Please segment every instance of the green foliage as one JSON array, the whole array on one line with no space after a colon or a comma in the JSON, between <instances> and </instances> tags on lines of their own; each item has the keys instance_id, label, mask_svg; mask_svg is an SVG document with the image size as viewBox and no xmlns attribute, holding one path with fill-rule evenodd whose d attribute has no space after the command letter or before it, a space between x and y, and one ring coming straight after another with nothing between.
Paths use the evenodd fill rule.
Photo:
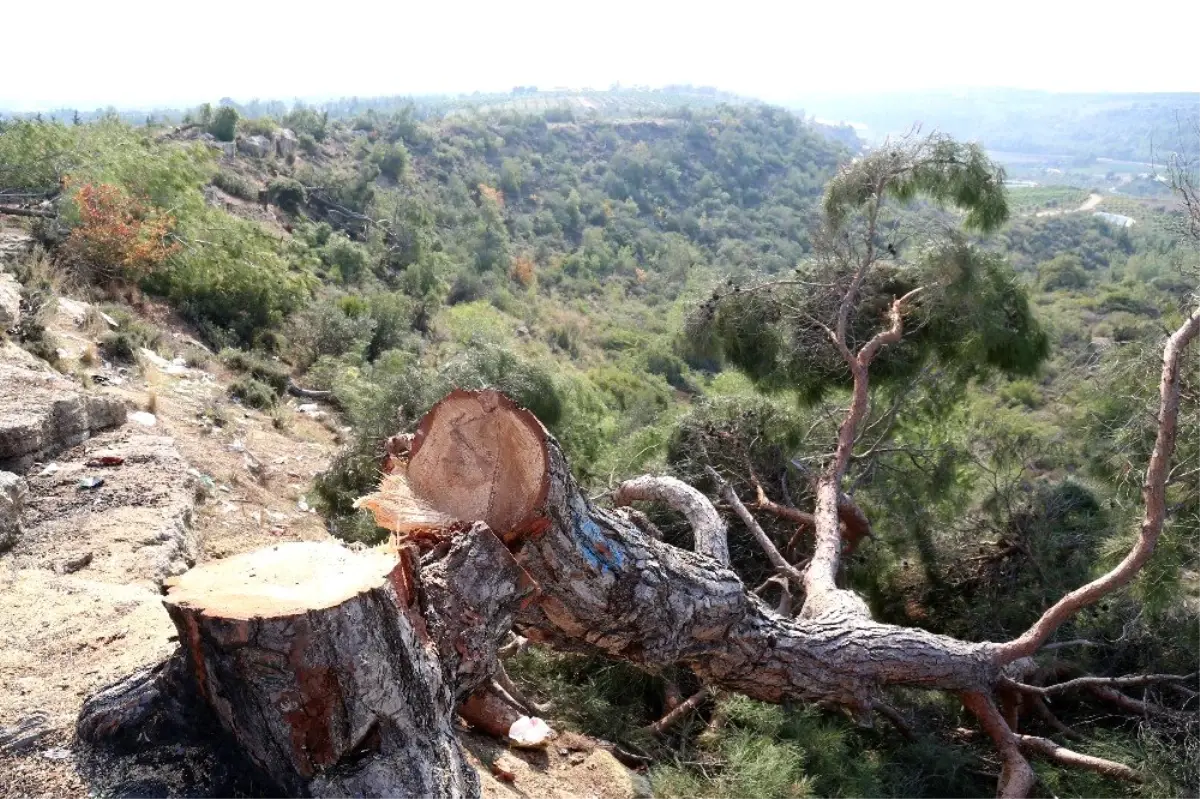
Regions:
<instances>
[{"instance_id":1,"label":"green foliage","mask_svg":"<svg viewBox=\"0 0 1200 799\"><path fill-rule=\"evenodd\" d=\"M212 115L212 119L207 125L207 131L220 141L229 142L233 141L236 135L240 116L237 110L231 106L220 106Z\"/></svg>"},{"instance_id":2,"label":"green foliage","mask_svg":"<svg viewBox=\"0 0 1200 799\"><path fill-rule=\"evenodd\" d=\"M1037 267L1040 285L1044 290L1051 291L1058 289L1076 290L1085 288L1090 284L1091 279L1078 256L1071 254L1061 254Z\"/></svg>"},{"instance_id":3,"label":"green foliage","mask_svg":"<svg viewBox=\"0 0 1200 799\"><path fill-rule=\"evenodd\" d=\"M997 371L1010 375L1033 374L1049 353L1049 339L1034 315L1025 291L1002 259L959 241L951 241L918 254L919 262L902 268L879 264L867 274L847 333L848 345L855 351L882 329L891 301L922 285L934 286L906 316L908 333L900 342L882 349L871 367L871 382L882 385L911 379L932 361L959 381ZM812 319L831 318L837 302L805 285L782 285L771 290L731 293L703 306L691 321L689 346L693 355L718 355L745 372L760 387L769 391L795 391L803 401L816 402L830 389L851 384L851 373L825 333ZM820 284L832 282L838 275L816 269L801 272L802 281Z\"/></svg>"},{"instance_id":4,"label":"green foliage","mask_svg":"<svg viewBox=\"0 0 1200 799\"><path fill-rule=\"evenodd\" d=\"M370 254L366 248L341 234L334 234L320 251L321 260L337 275L341 283L351 285L361 282L368 271L371 258Z\"/></svg>"},{"instance_id":5,"label":"green foliage","mask_svg":"<svg viewBox=\"0 0 1200 799\"><path fill-rule=\"evenodd\" d=\"M229 394L249 406L261 410L267 410L273 408L278 400L278 395L273 388L269 385L249 376L243 376L232 382L229 387Z\"/></svg>"},{"instance_id":6,"label":"green foliage","mask_svg":"<svg viewBox=\"0 0 1200 799\"><path fill-rule=\"evenodd\" d=\"M304 186L298 181L290 178L281 177L270 180L267 187L267 196L270 202L290 213L298 213L300 209L307 201L307 192Z\"/></svg>"},{"instance_id":7,"label":"green foliage","mask_svg":"<svg viewBox=\"0 0 1200 799\"><path fill-rule=\"evenodd\" d=\"M212 178L213 185L230 195L248 201L257 201L259 194L257 186L243 176L231 171L221 169Z\"/></svg>"},{"instance_id":8,"label":"green foliage","mask_svg":"<svg viewBox=\"0 0 1200 799\"><path fill-rule=\"evenodd\" d=\"M1004 170L990 160L980 145L959 143L944 135L935 134L925 138L898 141L881 147L843 168L825 189L824 211L833 229L840 229L852 210L864 208L878 201L878 192L886 191L901 202L910 202L919 196L940 204L951 204L967 213L962 223L966 228L987 232L994 231L1006 221L1009 214L1004 186Z\"/></svg>"},{"instance_id":9,"label":"green foliage","mask_svg":"<svg viewBox=\"0 0 1200 799\"><path fill-rule=\"evenodd\" d=\"M226 367L249 376L259 382L267 384L278 394L283 394L287 387L290 371L285 365L256 352L249 352L234 348L227 348L220 351L218 357Z\"/></svg>"},{"instance_id":10,"label":"green foliage","mask_svg":"<svg viewBox=\"0 0 1200 799\"><path fill-rule=\"evenodd\" d=\"M402 143L396 142L381 142L375 146L370 159L379 166L380 172L394 181L400 180L408 170L409 160L409 153Z\"/></svg>"},{"instance_id":11,"label":"green foliage","mask_svg":"<svg viewBox=\"0 0 1200 799\"><path fill-rule=\"evenodd\" d=\"M195 226L195 237L206 240L205 246L184 248L172 257L168 268L148 279L147 286L179 306L185 314L205 327L205 333L212 343L222 346L233 343L252 344L268 331L277 328L286 316L304 305L308 298L310 281L307 275L292 269L280 250L278 242L257 225L211 210L190 221L184 232L189 239Z\"/></svg>"}]
</instances>

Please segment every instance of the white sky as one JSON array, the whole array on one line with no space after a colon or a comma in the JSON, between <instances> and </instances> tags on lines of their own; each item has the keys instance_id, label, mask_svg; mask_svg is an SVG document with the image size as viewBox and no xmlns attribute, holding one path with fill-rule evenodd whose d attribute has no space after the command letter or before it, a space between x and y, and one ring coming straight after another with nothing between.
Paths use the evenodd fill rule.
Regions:
<instances>
[{"instance_id":1,"label":"white sky","mask_svg":"<svg viewBox=\"0 0 1200 799\"><path fill-rule=\"evenodd\" d=\"M1200 43L1200 1L1151 0L1130 4L1060 0L1015 0L977 4L967 0L894 0L886 2L728 0L724 2L477 0L325 0L321 2L149 0L61 0L46 3L2 0L0 39L7 77L0 81L0 109L181 106L231 96L235 101L505 90L521 85L607 88L614 81L630 84L694 83L779 101L806 93L935 88L951 86L1001 86L1067 91L1192 91L1200 89L1194 54Z\"/></svg>"}]
</instances>

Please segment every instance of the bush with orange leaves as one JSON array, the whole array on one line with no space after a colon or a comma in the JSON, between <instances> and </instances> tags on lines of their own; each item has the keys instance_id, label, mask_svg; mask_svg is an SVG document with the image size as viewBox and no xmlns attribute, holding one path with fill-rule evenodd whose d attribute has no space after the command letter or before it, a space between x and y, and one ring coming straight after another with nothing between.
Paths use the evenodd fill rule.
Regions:
<instances>
[{"instance_id":1,"label":"bush with orange leaves","mask_svg":"<svg viewBox=\"0 0 1200 799\"><path fill-rule=\"evenodd\" d=\"M59 252L67 265L91 281L122 279L137 280L152 273L180 246L168 238L176 222L172 215L160 212L130 196L117 186L105 183L84 183L77 186L67 185L79 218Z\"/></svg>"},{"instance_id":2,"label":"bush with orange leaves","mask_svg":"<svg viewBox=\"0 0 1200 799\"><path fill-rule=\"evenodd\" d=\"M536 268L534 262L526 256L519 256L513 260L510 270L510 278L518 283L524 288L528 288L534 283L536 276Z\"/></svg>"}]
</instances>

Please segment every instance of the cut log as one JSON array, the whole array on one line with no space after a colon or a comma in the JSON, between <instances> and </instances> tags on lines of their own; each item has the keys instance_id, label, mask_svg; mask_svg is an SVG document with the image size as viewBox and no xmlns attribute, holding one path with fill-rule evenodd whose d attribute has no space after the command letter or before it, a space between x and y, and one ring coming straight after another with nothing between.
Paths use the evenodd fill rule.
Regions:
<instances>
[{"instance_id":1,"label":"cut log","mask_svg":"<svg viewBox=\"0 0 1200 799\"><path fill-rule=\"evenodd\" d=\"M406 476L414 495L427 506L458 519L485 519L506 542L518 562L540 587L536 598L518 613L517 626L526 637L565 648L597 650L657 670L670 666L687 666L706 684L772 702L796 699L850 706L867 724L881 685L904 684L957 691L990 690L998 676L994 644L965 642L919 630L876 623L865 615L833 613L805 620L782 619L749 593L736 574L711 558L652 539L621 515L594 506L573 480L560 446L532 415L496 391L454 391L424 417L413 443Z\"/></svg>"},{"instance_id":2,"label":"cut log","mask_svg":"<svg viewBox=\"0 0 1200 799\"><path fill-rule=\"evenodd\" d=\"M430 552L419 566L415 548L355 552L330 542L290 543L210 563L168 581L165 605L179 633L181 652L168 664L98 694L86 704L77 728L81 738L92 742L137 734L138 728L166 717L178 723L181 703L194 702L207 709L240 749L282 792L292 795L427 796L478 796L478 781L454 736L454 704L489 679L496 664L496 648L510 628L516 606L532 587L496 536L482 523L457 533L442 552Z\"/></svg>"}]
</instances>

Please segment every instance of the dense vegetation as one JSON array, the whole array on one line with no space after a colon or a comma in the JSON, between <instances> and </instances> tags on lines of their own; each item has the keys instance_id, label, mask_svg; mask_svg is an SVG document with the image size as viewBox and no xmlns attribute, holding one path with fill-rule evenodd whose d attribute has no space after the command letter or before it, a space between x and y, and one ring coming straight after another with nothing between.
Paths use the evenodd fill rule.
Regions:
<instances>
[{"instance_id":1,"label":"dense vegetation","mask_svg":"<svg viewBox=\"0 0 1200 799\"><path fill-rule=\"evenodd\" d=\"M598 492L647 470L668 470L707 489L703 466L716 465L748 499L757 480L775 500L807 507L806 464L827 451L846 388L807 328L782 341L772 323L813 297L800 284L787 297L740 299L743 314L700 320L707 306L767 279L822 284L813 238L825 187L852 149L778 108L717 106L657 109L655 119L496 112L444 116L407 107L354 109L344 115L275 107L273 118L197 108L185 128L134 127L111 117L80 125L15 120L0 127L0 185L11 197L52 198L59 216L34 223L59 266L104 292L131 285L170 301L244 378L235 386L240 401L268 408L292 378L311 388L332 390L355 434L342 457L317 483L322 507L341 536L374 541L379 531L351 503L375 482L384 438L410 424L451 386L500 386L537 413L563 442L579 477ZM1034 217L1046 197L1022 207L995 197L979 228L1011 218L991 236L966 235L952 248L927 253L914 230L963 218L926 200L899 206L880 229L896 263L868 287L867 326L919 275L942 274L956 304L931 307L914 339L878 363L869 448L850 471L856 499L871 513L876 534L848 563L847 580L884 619L982 641L1019 633L1052 600L1119 557L1134 527L1138 473L1147 460L1157 344L1195 288L1200 254L1159 231L1111 226L1086 214ZM810 708L776 708L729 696L660 741L651 741L640 727L661 714L663 676L639 675L627 666L533 650L512 669L534 692L556 698L558 721L653 752L655 785L664 796L985 795L995 788L986 755L950 746L945 732L967 722L954 702L899 694L896 702L920 722L915 742ZM1071 656L1072 665L1102 674L1195 670L1197 493L1194 480L1172 486L1174 515L1160 552L1133 590L1079 616L1063 636L1100 642ZM1199 745L1193 720L1130 718L1073 698L1055 710L1087 736L1086 751L1152 765L1143 795L1195 793ZM1124 795L1129 786L1057 767L1038 766L1045 788L1055 795ZM298 134L295 152L229 156L220 141L273 136L282 127ZM735 565L751 585L770 571L734 523L731 536ZM949 174L928 174L912 192L955 204L968 182ZM764 527L792 556L804 553L793 526L763 517ZM669 512L647 508L669 539L686 543L687 528ZM1178 463L1195 462L1200 436L1184 433ZM977 147L951 153L969 169L987 167ZM665 675L688 689L689 675Z\"/></svg>"}]
</instances>

